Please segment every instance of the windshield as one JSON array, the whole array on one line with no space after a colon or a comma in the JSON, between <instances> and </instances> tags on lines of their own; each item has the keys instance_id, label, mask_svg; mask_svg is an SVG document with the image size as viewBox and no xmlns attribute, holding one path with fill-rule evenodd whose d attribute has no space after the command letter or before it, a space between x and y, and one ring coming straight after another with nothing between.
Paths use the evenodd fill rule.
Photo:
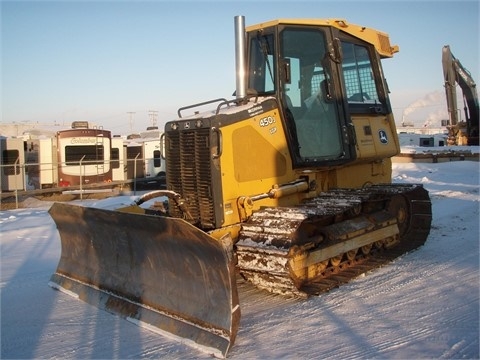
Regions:
<instances>
[{"instance_id":1,"label":"windshield","mask_svg":"<svg viewBox=\"0 0 480 360\"><path fill-rule=\"evenodd\" d=\"M311 162L340 159L344 154L343 148L341 127L335 102L331 96L331 72L329 68L330 61L326 49L326 41L324 32L316 29L294 28L287 28L280 33L280 57L286 65L288 75L281 78L281 91L283 95L288 121L293 122L298 142L298 154L303 162Z\"/></svg>"}]
</instances>

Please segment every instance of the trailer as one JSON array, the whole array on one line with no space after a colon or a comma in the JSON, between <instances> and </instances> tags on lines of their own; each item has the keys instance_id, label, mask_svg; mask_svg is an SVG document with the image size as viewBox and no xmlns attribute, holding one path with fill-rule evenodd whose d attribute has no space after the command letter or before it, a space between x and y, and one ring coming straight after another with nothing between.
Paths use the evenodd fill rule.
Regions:
<instances>
[{"instance_id":1,"label":"trailer","mask_svg":"<svg viewBox=\"0 0 480 360\"><path fill-rule=\"evenodd\" d=\"M90 128L83 122L74 122L71 129L58 131L56 136L57 140L58 182L58 186L65 187L75 185L104 182L107 183L112 181L112 170L110 162L111 156L111 132L100 128Z\"/></svg>"},{"instance_id":2,"label":"trailer","mask_svg":"<svg viewBox=\"0 0 480 360\"><path fill-rule=\"evenodd\" d=\"M129 135L126 139L112 138L112 153L115 153L114 157L118 157L120 163L124 165L123 170L118 169L113 171L113 181L140 179L144 179L164 183L166 175L165 164L165 159L163 158L160 138L162 133L157 130L150 129L139 134ZM119 150L121 141L123 144L123 152Z\"/></svg>"},{"instance_id":3,"label":"trailer","mask_svg":"<svg viewBox=\"0 0 480 360\"><path fill-rule=\"evenodd\" d=\"M25 190L25 176L23 166L25 162L24 140L20 138L6 138L2 137L0 140L0 150L1 154L0 159L0 171L1 175L0 178L1 186L0 184L1 191L6 191Z\"/></svg>"},{"instance_id":4,"label":"trailer","mask_svg":"<svg viewBox=\"0 0 480 360\"><path fill-rule=\"evenodd\" d=\"M112 137L111 132L102 128L92 127L85 121L77 121L72 123L71 128L58 131L49 135L26 133L21 137L15 138L1 138L1 191L32 190L93 184L128 181L141 179L156 183L165 183L165 160L162 156L160 141L161 133L157 130L148 130L132 137Z\"/></svg>"},{"instance_id":5,"label":"trailer","mask_svg":"<svg viewBox=\"0 0 480 360\"><path fill-rule=\"evenodd\" d=\"M123 181L127 179L126 172L126 166L124 144L124 139L120 137L113 137L112 139L111 158L111 162L110 162L112 170L112 181Z\"/></svg>"},{"instance_id":6,"label":"trailer","mask_svg":"<svg viewBox=\"0 0 480 360\"><path fill-rule=\"evenodd\" d=\"M58 165L56 161L57 146L55 138L38 138L25 140L26 180L26 190L42 189L55 187L58 183Z\"/></svg>"}]
</instances>

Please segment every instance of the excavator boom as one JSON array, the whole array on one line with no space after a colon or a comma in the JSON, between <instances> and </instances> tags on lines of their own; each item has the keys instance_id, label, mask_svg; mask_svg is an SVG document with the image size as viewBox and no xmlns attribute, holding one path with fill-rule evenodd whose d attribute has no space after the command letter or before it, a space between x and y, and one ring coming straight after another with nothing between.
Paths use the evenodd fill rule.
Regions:
<instances>
[{"instance_id":1,"label":"excavator boom","mask_svg":"<svg viewBox=\"0 0 480 360\"><path fill-rule=\"evenodd\" d=\"M445 45L442 50L442 64L444 76L444 83L450 124L448 128L449 132L449 139L448 141L450 145L479 145L480 112L476 85L469 71L465 69L459 60L455 58L450 49L450 46ZM457 103L456 87L458 83L463 93L465 114L465 122L460 124Z\"/></svg>"}]
</instances>

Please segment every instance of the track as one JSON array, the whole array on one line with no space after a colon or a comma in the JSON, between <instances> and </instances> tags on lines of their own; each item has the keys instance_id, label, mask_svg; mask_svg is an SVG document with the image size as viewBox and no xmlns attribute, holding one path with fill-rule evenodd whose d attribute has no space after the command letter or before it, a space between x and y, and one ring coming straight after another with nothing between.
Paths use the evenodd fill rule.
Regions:
<instances>
[{"instance_id":1,"label":"track","mask_svg":"<svg viewBox=\"0 0 480 360\"><path fill-rule=\"evenodd\" d=\"M388 263L397 257L421 246L425 243L429 232L432 217L430 200L427 191L420 185L378 185L359 190L333 190L307 202L298 207L288 208L266 208L256 213L242 228L237 246L238 267L242 276L256 285L271 292L294 297L304 297L321 293L344 284L361 274Z\"/></svg>"}]
</instances>

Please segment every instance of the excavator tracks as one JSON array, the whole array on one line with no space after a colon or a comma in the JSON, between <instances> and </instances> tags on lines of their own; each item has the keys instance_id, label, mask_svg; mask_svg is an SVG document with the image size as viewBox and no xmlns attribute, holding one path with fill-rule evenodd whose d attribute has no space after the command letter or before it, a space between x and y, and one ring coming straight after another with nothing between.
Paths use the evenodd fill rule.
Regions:
<instances>
[{"instance_id":1,"label":"excavator tracks","mask_svg":"<svg viewBox=\"0 0 480 360\"><path fill-rule=\"evenodd\" d=\"M429 233L432 216L430 199L427 192L422 185L387 184L373 186L362 189L342 189L329 191L296 207L280 208L264 208L257 212L242 226L236 246L237 264L240 274L260 288L286 296L305 297L322 293L349 281L361 274L383 265L402 255L423 245Z\"/></svg>"}]
</instances>

